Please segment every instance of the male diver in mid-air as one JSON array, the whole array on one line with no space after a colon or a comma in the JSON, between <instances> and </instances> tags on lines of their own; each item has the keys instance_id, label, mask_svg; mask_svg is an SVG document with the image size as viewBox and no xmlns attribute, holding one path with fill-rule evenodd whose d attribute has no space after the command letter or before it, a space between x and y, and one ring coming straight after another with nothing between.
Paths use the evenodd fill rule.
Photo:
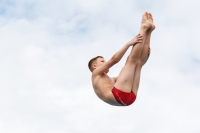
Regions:
<instances>
[{"instance_id":1,"label":"male diver in mid-air","mask_svg":"<svg viewBox=\"0 0 200 133\"><path fill-rule=\"evenodd\" d=\"M111 59L106 62L102 56L98 56L90 60L88 66L90 70L92 73L92 82L94 90L98 97L104 101L105 102L112 105L119 106L129 106L135 101L139 87L140 75L142 67L147 61L149 57L150 53L150 39L151 33L155 28L155 27L151 13L147 12L145 12L142 16L142 18L141 27L138 35L122 47L118 52L113 55ZM119 77L109 77L107 74L112 66L119 62L123 56L130 46L132 46L132 49L130 54L127 59L125 64L118 76Z\"/></svg>"}]
</instances>

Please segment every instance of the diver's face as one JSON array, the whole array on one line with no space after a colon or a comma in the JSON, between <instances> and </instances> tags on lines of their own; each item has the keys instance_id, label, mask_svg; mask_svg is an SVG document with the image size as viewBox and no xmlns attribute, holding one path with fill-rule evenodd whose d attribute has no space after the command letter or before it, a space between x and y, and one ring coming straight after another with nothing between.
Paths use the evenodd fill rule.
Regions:
<instances>
[{"instance_id":1,"label":"diver's face","mask_svg":"<svg viewBox=\"0 0 200 133\"><path fill-rule=\"evenodd\" d=\"M102 58L98 58L96 61L96 66L98 67L103 65L106 61Z\"/></svg>"},{"instance_id":2,"label":"diver's face","mask_svg":"<svg viewBox=\"0 0 200 133\"><path fill-rule=\"evenodd\" d=\"M97 68L101 66L107 62L103 59L105 58L98 58L96 61L95 65L94 63L94 68ZM104 71L107 73L108 73L109 70Z\"/></svg>"}]
</instances>

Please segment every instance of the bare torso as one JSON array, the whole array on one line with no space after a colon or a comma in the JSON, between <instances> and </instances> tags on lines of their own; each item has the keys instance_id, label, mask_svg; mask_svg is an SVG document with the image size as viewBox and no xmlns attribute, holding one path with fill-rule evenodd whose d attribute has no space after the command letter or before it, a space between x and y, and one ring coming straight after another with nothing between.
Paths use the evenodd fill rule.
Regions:
<instances>
[{"instance_id":1,"label":"bare torso","mask_svg":"<svg viewBox=\"0 0 200 133\"><path fill-rule=\"evenodd\" d=\"M100 99L109 104L117 106L120 106L119 102L118 104L114 97L112 93L112 90L114 86L115 82L114 78L109 77L106 73L101 74L103 75L97 75L93 74L92 77L92 82L94 90L96 94Z\"/></svg>"}]
</instances>

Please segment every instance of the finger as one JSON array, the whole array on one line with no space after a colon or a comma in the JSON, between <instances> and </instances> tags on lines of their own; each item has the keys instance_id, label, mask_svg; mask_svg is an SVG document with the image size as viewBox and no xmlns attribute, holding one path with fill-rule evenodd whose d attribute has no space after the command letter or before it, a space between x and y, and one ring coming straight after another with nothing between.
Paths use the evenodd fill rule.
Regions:
<instances>
[{"instance_id":1,"label":"finger","mask_svg":"<svg viewBox=\"0 0 200 133\"><path fill-rule=\"evenodd\" d=\"M136 43L142 43L142 41L136 41Z\"/></svg>"},{"instance_id":2,"label":"finger","mask_svg":"<svg viewBox=\"0 0 200 133\"><path fill-rule=\"evenodd\" d=\"M139 36L136 37L138 38L143 38L143 36L141 35Z\"/></svg>"},{"instance_id":3,"label":"finger","mask_svg":"<svg viewBox=\"0 0 200 133\"><path fill-rule=\"evenodd\" d=\"M140 39L136 39L142 41L144 40L142 38L138 38Z\"/></svg>"},{"instance_id":4,"label":"finger","mask_svg":"<svg viewBox=\"0 0 200 133\"><path fill-rule=\"evenodd\" d=\"M138 36L135 38L142 38L142 36Z\"/></svg>"},{"instance_id":5,"label":"finger","mask_svg":"<svg viewBox=\"0 0 200 133\"><path fill-rule=\"evenodd\" d=\"M143 39L136 39L139 41L143 41Z\"/></svg>"},{"instance_id":6,"label":"finger","mask_svg":"<svg viewBox=\"0 0 200 133\"><path fill-rule=\"evenodd\" d=\"M138 34L137 37L142 37L142 35L140 34Z\"/></svg>"},{"instance_id":7,"label":"finger","mask_svg":"<svg viewBox=\"0 0 200 133\"><path fill-rule=\"evenodd\" d=\"M137 38L137 40L145 40L142 38Z\"/></svg>"},{"instance_id":8,"label":"finger","mask_svg":"<svg viewBox=\"0 0 200 133\"><path fill-rule=\"evenodd\" d=\"M136 40L145 40L143 38L139 38Z\"/></svg>"},{"instance_id":9,"label":"finger","mask_svg":"<svg viewBox=\"0 0 200 133\"><path fill-rule=\"evenodd\" d=\"M141 34L139 34L135 37L137 37L141 36Z\"/></svg>"}]
</instances>

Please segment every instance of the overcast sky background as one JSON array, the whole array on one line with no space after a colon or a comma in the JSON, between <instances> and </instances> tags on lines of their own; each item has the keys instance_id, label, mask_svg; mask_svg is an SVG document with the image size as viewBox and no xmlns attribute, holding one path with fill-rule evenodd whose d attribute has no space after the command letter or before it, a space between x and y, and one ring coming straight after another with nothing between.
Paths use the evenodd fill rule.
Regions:
<instances>
[{"instance_id":1,"label":"overcast sky background","mask_svg":"<svg viewBox=\"0 0 200 133\"><path fill-rule=\"evenodd\" d=\"M200 32L200 1L196 0L185 1L181 0L80 0L0 0L0 132L3 133L134 133L200 133L200 66L200 42L199 38ZM91 74L87 67L88 61L92 58L98 55L102 55L107 60L127 42L135 36L138 32L140 27L141 17L144 11L150 11L153 15L156 27L152 34L151 43L151 54L149 59L142 70L140 86L137 98L134 104L128 107L117 107L109 105L100 100L95 94L91 85ZM124 64L130 50L129 50L122 60L110 70L109 76L117 76Z\"/></svg>"}]
</instances>

